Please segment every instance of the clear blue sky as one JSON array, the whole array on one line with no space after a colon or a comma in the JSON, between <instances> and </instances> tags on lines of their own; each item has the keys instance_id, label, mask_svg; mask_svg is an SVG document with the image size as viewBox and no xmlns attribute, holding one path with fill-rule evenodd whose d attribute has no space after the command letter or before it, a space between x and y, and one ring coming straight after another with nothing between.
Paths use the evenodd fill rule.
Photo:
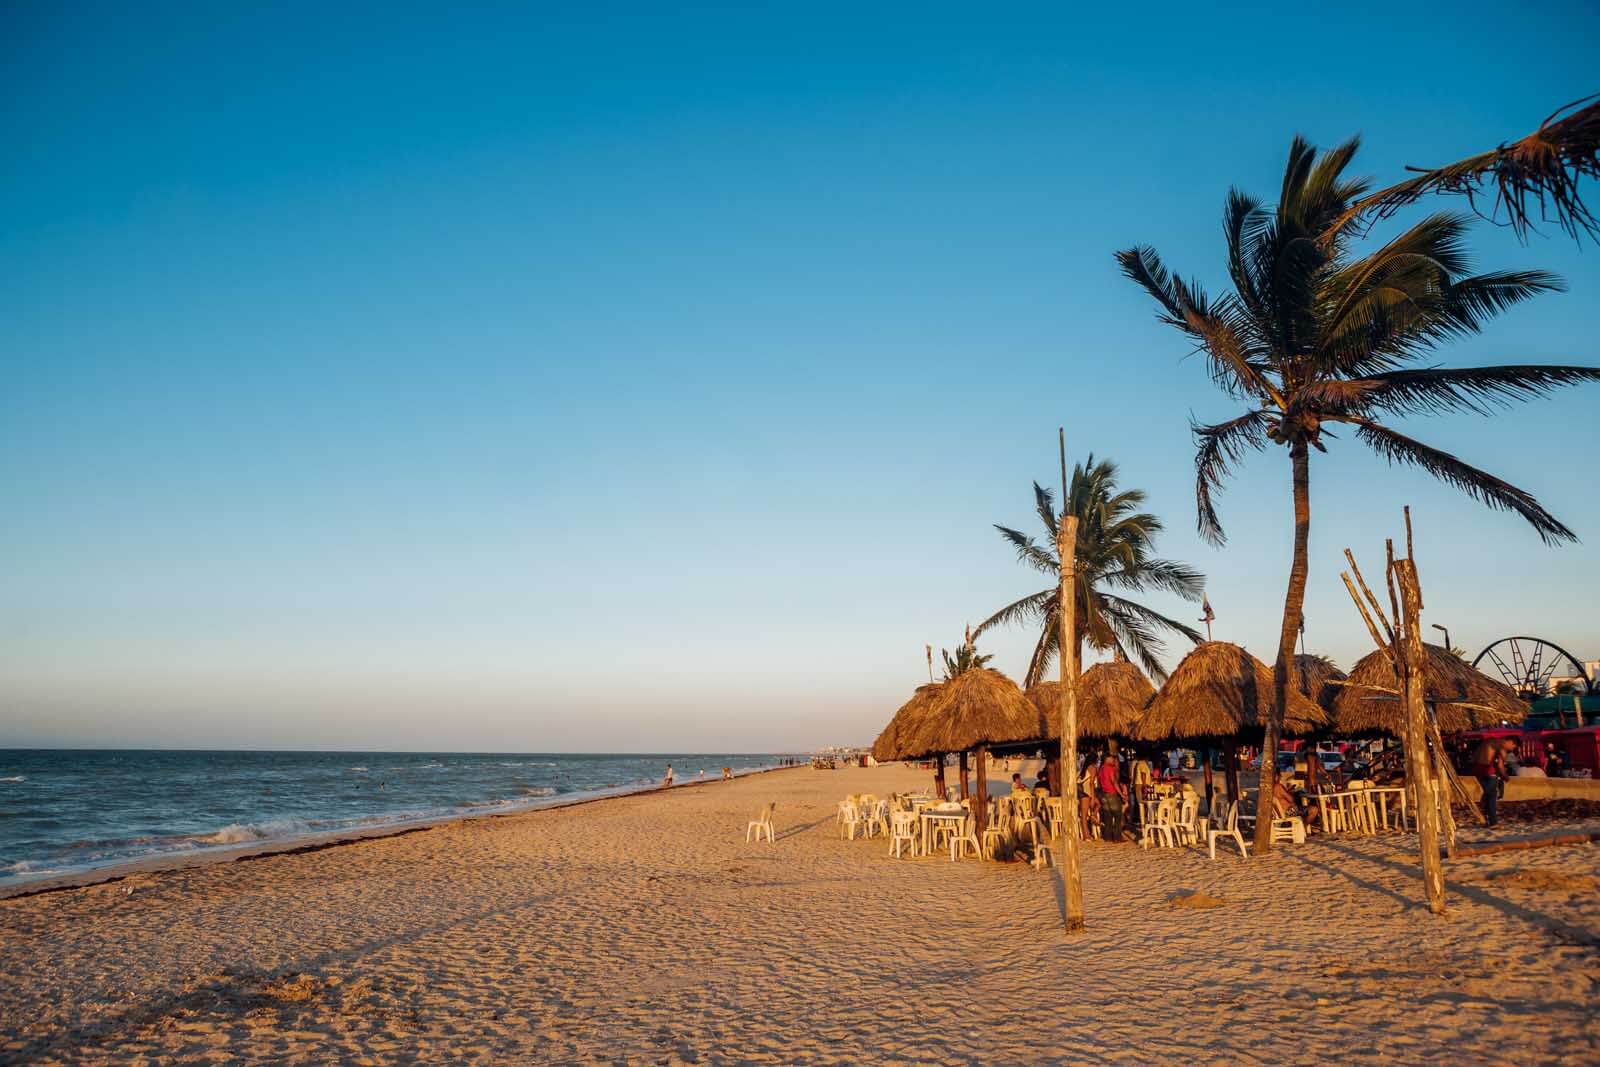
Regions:
<instances>
[{"instance_id":1,"label":"clear blue sky","mask_svg":"<svg viewBox=\"0 0 1600 1067\"><path fill-rule=\"evenodd\" d=\"M1272 198L1290 136L1366 138L1358 169L1389 179L1522 134L1558 105L1598 89L1595 8L1575 2L1525 13L1497 5L1344 5L1338 18L1276 4L1226 18L1192 5L1017 9L980 21L971 5L747 7L667 15L589 5L455 14L446 6L17 5L0 12L0 360L0 743L281 747L747 750L869 740L924 674L923 643L953 645L964 625L1036 586L989 525L1031 523L1029 481L1053 478L1058 423L1073 455L1111 454L1170 523L1161 550L1207 571L1219 635L1271 657L1290 545L1287 458L1256 456L1221 500L1232 543L1219 552L1195 537L1189 420L1234 413L1111 260L1115 248L1149 241L1179 270L1221 287L1220 205L1230 183ZM1471 651L1506 633L1534 632L1599 657L1600 482L1592 387L1494 419L1411 420L1407 428L1534 491L1585 539L1551 551L1525 525L1341 442L1314 463L1310 643L1348 665L1368 643L1336 577L1345 545L1374 563L1412 504L1429 613ZM1483 268L1549 267L1572 288L1524 306L1445 355L1449 362L1600 361L1600 250L1552 233L1526 245L1484 224L1474 242ZM1020 676L1030 637L1017 631L992 642L998 666Z\"/></svg>"}]
</instances>

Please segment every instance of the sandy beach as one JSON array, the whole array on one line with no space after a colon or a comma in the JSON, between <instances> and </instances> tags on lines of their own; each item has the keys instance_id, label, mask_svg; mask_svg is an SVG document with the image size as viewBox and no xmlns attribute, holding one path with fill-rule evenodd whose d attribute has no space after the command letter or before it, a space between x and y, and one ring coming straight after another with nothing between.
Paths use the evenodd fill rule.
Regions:
<instances>
[{"instance_id":1,"label":"sandy beach","mask_svg":"<svg viewBox=\"0 0 1600 1067\"><path fill-rule=\"evenodd\" d=\"M1422 909L1412 836L1319 840L1246 864L1236 856L1091 845L1085 852L1086 936L1063 938L1058 877L1019 865L891 859L883 841L840 841L831 813L844 793L921 787L928 775L892 766L827 772L804 768L559 810L472 821L315 851L188 868L0 902L0 1058L13 1062L915 1062L1149 1060L1157 1055L1205 1062L1422 1061L1596 1062L1600 1036L1591 1008L1600 986L1600 850L1586 845L1496 853L1448 864L1449 916L1434 920ZM776 844L745 844L744 825L765 800L778 802Z\"/></svg>"}]
</instances>

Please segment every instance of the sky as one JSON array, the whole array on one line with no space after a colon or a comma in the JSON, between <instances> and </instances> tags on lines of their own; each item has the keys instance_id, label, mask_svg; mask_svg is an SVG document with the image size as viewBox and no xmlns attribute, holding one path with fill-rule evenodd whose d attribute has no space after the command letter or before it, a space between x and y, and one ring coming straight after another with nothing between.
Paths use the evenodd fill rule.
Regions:
<instances>
[{"instance_id":1,"label":"sky","mask_svg":"<svg viewBox=\"0 0 1600 1067\"><path fill-rule=\"evenodd\" d=\"M1219 501L1231 540L1219 550L1196 537L1190 417L1215 422L1237 411L1112 260L1115 249L1149 242L1182 274L1224 288L1221 207L1231 184L1272 200L1293 134L1327 145L1362 134L1356 170L1388 181L1524 134L1562 104L1596 91L1600 12L1591 4L1266 7L1221 18L1195 6L1010 7L988 18L969 5L731 5L676 12L615 6L63 5L0 3L0 363L0 745L584 751L772 751L869 742L927 673L923 646L955 647L965 626L1044 584L1017 563L992 524L1034 528L1030 482L1057 480L1056 429L1065 426L1070 460L1110 455L1168 524L1157 549L1206 572L1217 636L1273 656L1290 551L1289 464L1279 450L1250 457ZM1531 490L1583 539L1552 550L1525 524L1341 440L1313 459L1308 644L1347 667L1371 646L1338 578L1346 546L1373 572L1411 505L1427 613L1470 653L1509 633L1545 635L1583 658L1600 657L1594 586L1600 567L1599 387L1585 387L1496 416L1408 419L1400 427ZM1569 283L1437 353L1439 363L1600 362L1600 251L1551 229L1524 242L1485 222L1471 238L1480 269L1549 268ZM984 640L999 669L1022 676L1033 636L1019 628ZM1195 606L1154 594L1151 606L1194 620Z\"/></svg>"}]
</instances>

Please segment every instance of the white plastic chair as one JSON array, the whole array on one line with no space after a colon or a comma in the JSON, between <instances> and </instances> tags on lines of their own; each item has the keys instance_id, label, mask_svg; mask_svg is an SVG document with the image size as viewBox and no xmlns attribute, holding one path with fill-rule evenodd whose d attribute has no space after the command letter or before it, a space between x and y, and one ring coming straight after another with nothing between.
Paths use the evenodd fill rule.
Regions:
<instances>
[{"instance_id":1,"label":"white plastic chair","mask_svg":"<svg viewBox=\"0 0 1600 1067\"><path fill-rule=\"evenodd\" d=\"M899 811L891 814L891 836L890 851L893 858L900 858L903 849L909 845L909 851L914 858L918 853L919 841L917 816L912 812Z\"/></svg>"},{"instance_id":2,"label":"white plastic chair","mask_svg":"<svg viewBox=\"0 0 1600 1067\"><path fill-rule=\"evenodd\" d=\"M1378 815L1376 805L1368 791L1368 783L1364 780L1354 780L1346 785L1351 794L1348 817L1351 827L1355 832L1368 835L1375 835L1378 831Z\"/></svg>"},{"instance_id":3,"label":"white plastic chair","mask_svg":"<svg viewBox=\"0 0 1600 1067\"><path fill-rule=\"evenodd\" d=\"M1178 842L1177 811L1176 802L1170 797L1161 800L1156 807L1152 818L1142 823L1140 845L1147 850L1154 841L1161 847L1176 847Z\"/></svg>"},{"instance_id":4,"label":"white plastic chair","mask_svg":"<svg viewBox=\"0 0 1600 1067\"><path fill-rule=\"evenodd\" d=\"M1199 796L1192 792L1186 792L1181 795L1179 813L1176 825L1176 831L1181 844L1197 844L1201 838L1203 829L1198 812L1199 804Z\"/></svg>"},{"instance_id":5,"label":"white plastic chair","mask_svg":"<svg viewBox=\"0 0 1600 1067\"><path fill-rule=\"evenodd\" d=\"M863 825L859 811L855 804L846 801L840 803L839 816L841 836L853 841L857 832Z\"/></svg>"},{"instance_id":6,"label":"white plastic chair","mask_svg":"<svg viewBox=\"0 0 1600 1067\"><path fill-rule=\"evenodd\" d=\"M758 843L764 834L769 843L775 842L774 829L771 819L775 809L775 803L768 803L761 810L756 820L750 822L747 826L746 842L752 841L752 836Z\"/></svg>"},{"instance_id":7,"label":"white plastic chair","mask_svg":"<svg viewBox=\"0 0 1600 1067\"><path fill-rule=\"evenodd\" d=\"M1248 846L1238 827L1239 817L1238 804L1236 800L1229 805L1222 828L1211 828L1207 830L1207 842L1210 860L1216 860L1216 843L1219 838L1234 840L1242 857L1248 857Z\"/></svg>"},{"instance_id":8,"label":"white plastic chair","mask_svg":"<svg viewBox=\"0 0 1600 1067\"><path fill-rule=\"evenodd\" d=\"M1041 843L1035 846L1033 856L1032 865L1037 871L1047 866L1056 866L1053 848L1050 844Z\"/></svg>"},{"instance_id":9,"label":"white plastic chair","mask_svg":"<svg viewBox=\"0 0 1600 1067\"><path fill-rule=\"evenodd\" d=\"M1010 817L1007 812L1003 811L994 817L983 833L982 842L982 855L986 858L993 858L1001 844L1008 838Z\"/></svg>"},{"instance_id":10,"label":"white plastic chair","mask_svg":"<svg viewBox=\"0 0 1600 1067\"><path fill-rule=\"evenodd\" d=\"M889 830L889 806L887 801L878 801L871 806L865 821L865 828L866 836L870 838L877 834L887 834Z\"/></svg>"},{"instance_id":11,"label":"white plastic chair","mask_svg":"<svg viewBox=\"0 0 1600 1067\"><path fill-rule=\"evenodd\" d=\"M1280 802L1274 804L1274 815L1269 828L1269 838L1272 843L1286 841L1296 844L1303 844L1306 839L1306 830L1303 820L1297 815L1290 816Z\"/></svg>"},{"instance_id":12,"label":"white plastic chair","mask_svg":"<svg viewBox=\"0 0 1600 1067\"><path fill-rule=\"evenodd\" d=\"M973 856L982 857L982 848L976 834L974 817L969 813L958 831L951 834L949 841L952 862L967 855L969 849Z\"/></svg>"},{"instance_id":13,"label":"white plastic chair","mask_svg":"<svg viewBox=\"0 0 1600 1067\"><path fill-rule=\"evenodd\" d=\"M1344 795L1339 794L1318 793L1318 797L1323 831L1330 834L1341 833L1347 829L1348 821Z\"/></svg>"}]
</instances>

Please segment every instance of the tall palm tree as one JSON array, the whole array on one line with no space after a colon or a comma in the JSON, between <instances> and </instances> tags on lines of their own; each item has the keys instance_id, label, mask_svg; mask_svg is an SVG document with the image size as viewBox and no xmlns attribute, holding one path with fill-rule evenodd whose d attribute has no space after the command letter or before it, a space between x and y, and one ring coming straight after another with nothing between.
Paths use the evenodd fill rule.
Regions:
<instances>
[{"instance_id":1,"label":"tall palm tree","mask_svg":"<svg viewBox=\"0 0 1600 1067\"><path fill-rule=\"evenodd\" d=\"M1065 512L1078 518L1077 548L1078 586L1076 593L1077 633L1094 649L1114 652L1134 661L1159 682L1166 674L1158 656L1163 648L1159 635L1162 631L1176 632L1197 643L1202 639L1196 630L1109 590L1140 591L1159 588L1195 602L1201 598L1205 576L1185 564L1151 557L1154 539L1164 526L1156 516L1136 510L1145 503L1145 494L1138 490L1116 491L1118 468L1112 460L1095 461L1093 454L1073 469ZM997 525L996 529L1016 549L1019 560L1051 578L1050 587L1011 603L980 624L973 636L999 624L1028 622L1041 628L1025 679L1025 687L1036 685L1060 649L1058 599L1060 564L1054 548L1060 524L1051 492L1034 482L1035 508L1047 534L1043 545L1017 530Z\"/></svg>"},{"instance_id":2,"label":"tall palm tree","mask_svg":"<svg viewBox=\"0 0 1600 1067\"><path fill-rule=\"evenodd\" d=\"M1412 366L1445 340L1478 332L1489 318L1540 293L1564 288L1559 278L1539 270L1470 275L1463 244L1470 216L1433 214L1359 259L1352 249L1363 223L1350 209L1366 195L1368 182L1344 176L1359 144L1354 139L1324 154L1297 136L1289 152L1278 204L1271 208L1235 189L1227 197L1223 221L1232 291L1213 301L1200 287L1170 274L1152 247L1140 246L1118 253L1123 272L1159 302L1159 318L1184 332L1205 356L1214 382L1248 409L1229 421L1195 426L1198 522L1200 533L1218 545L1225 539L1212 496L1245 453L1273 444L1287 449L1292 471L1294 546L1275 671L1275 711L1266 727L1265 752L1277 750L1307 576L1310 450L1323 451L1339 425L1390 462L1415 465L1487 505L1521 514L1547 543L1575 540L1575 535L1525 491L1383 424L1382 417L1464 411L1487 415L1511 402L1541 396L1557 386L1600 379L1600 369L1547 364L1458 369ZM1262 795L1273 788L1274 760L1262 762ZM1265 821L1255 838L1259 854L1271 849Z\"/></svg>"}]
</instances>

